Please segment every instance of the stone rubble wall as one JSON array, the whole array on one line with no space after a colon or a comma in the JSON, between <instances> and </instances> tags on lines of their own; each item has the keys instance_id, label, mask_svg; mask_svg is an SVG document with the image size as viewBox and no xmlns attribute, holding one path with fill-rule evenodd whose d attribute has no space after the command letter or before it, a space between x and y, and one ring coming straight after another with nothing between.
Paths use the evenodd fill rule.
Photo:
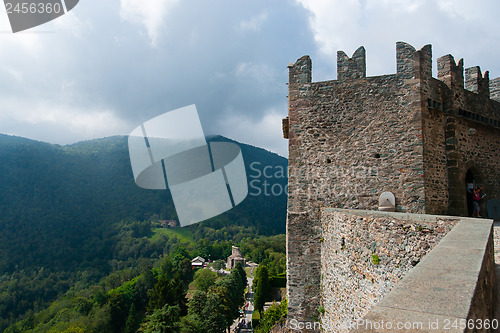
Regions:
<instances>
[{"instance_id":1,"label":"stone rubble wall","mask_svg":"<svg viewBox=\"0 0 500 333\"><path fill-rule=\"evenodd\" d=\"M476 184L483 186L483 193L488 194L481 202L481 216L486 217L486 203L488 199L496 199L500 198L500 130L483 124L459 117L447 117L447 121L452 123L454 127L454 135L451 139L455 149L453 151L448 146L448 156L447 160L448 170L448 186L449 196L458 198L453 202L450 202L448 214L468 216L466 199L465 182L466 172L470 169L474 174Z\"/></svg>"},{"instance_id":2,"label":"stone rubble wall","mask_svg":"<svg viewBox=\"0 0 500 333\"><path fill-rule=\"evenodd\" d=\"M423 173L421 120L419 114L413 112L409 105L409 92L404 89L404 82L394 75L390 75L346 82L329 81L309 84L307 96L302 96L300 102L311 106L300 108L296 107L290 114L290 137L293 141L290 150L292 160L289 167L289 211L301 211L317 202L324 206L365 209L376 209L378 205L378 196L385 191L393 191L398 201L398 211L423 212L425 203Z\"/></svg>"},{"instance_id":3,"label":"stone rubble wall","mask_svg":"<svg viewBox=\"0 0 500 333\"><path fill-rule=\"evenodd\" d=\"M349 332L350 323L361 318L401 280L407 272L411 269L458 223L458 219L410 214L388 213L366 211L325 209L322 214L323 238L321 242L321 287L322 305L325 311L321 321L324 332Z\"/></svg>"},{"instance_id":4,"label":"stone rubble wall","mask_svg":"<svg viewBox=\"0 0 500 333\"><path fill-rule=\"evenodd\" d=\"M463 60L456 61L450 54L438 58L438 80L431 76L422 77L420 85L422 108L422 123L424 147L424 169L426 204L426 213L468 216L465 186L465 177L467 170L472 169L476 182L488 188L490 198L500 197L500 112L500 103L490 98L489 78L487 73L482 74L479 67L464 69ZM496 78L491 85L491 97L496 97Z\"/></svg>"},{"instance_id":5,"label":"stone rubble wall","mask_svg":"<svg viewBox=\"0 0 500 333\"><path fill-rule=\"evenodd\" d=\"M400 332L437 333L451 332L470 333L475 332L492 333L494 328L498 326L500 318L495 314L496 290L493 235L493 220L473 218L460 218L460 222L427 254L417 266L410 270L396 286L362 318L360 318L351 332L362 333Z\"/></svg>"}]
</instances>

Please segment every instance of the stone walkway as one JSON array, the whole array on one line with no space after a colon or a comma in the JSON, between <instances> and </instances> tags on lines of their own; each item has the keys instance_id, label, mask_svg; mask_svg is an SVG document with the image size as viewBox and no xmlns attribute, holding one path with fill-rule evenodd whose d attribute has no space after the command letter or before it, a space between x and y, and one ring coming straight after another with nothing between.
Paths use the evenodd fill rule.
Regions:
<instances>
[{"instance_id":1,"label":"stone walkway","mask_svg":"<svg viewBox=\"0 0 500 333\"><path fill-rule=\"evenodd\" d=\"M494 238L495 260L495 266L497 285L497 293L496 308L496 312L494 318L495 318L500 320L500 221L495 221L494 226ZM493 332L496 333L500 333L500 328Z\"/></svg>"}]
</instances>

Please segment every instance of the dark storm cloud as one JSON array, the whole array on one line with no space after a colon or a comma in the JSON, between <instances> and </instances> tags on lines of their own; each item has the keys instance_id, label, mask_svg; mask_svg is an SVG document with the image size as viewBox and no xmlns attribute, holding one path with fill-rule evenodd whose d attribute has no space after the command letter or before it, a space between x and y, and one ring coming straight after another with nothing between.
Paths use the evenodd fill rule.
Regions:
<instances>
[{"instance_id":1,"label":"dark storm cloud","mask_svg":"<svg viewBox=\"0 0 500 333\"><path fill-rule=\"evenodd\" d=\"M285 154L287 143L281 136L281 118L286 116L288 72L286 66L306 53L312 56L314 80L334 79L336 69L336 51L341 49L350 54L360 45L365 45L367 52L367 70L369 75L392 73L395 69L395 41L405 40L418 48L432 42L435 58L450 52L457 58L464 57L466 66L479 65L495 77L500 75L497 62L499 51L496 33L500 25L494 16L498 11L498 5L487 1L474 2L444 0L438 1L417 0L409 4L404 0L296 1L244 1L112 0L100 2L81 1L69 14L25 33L10 34L7 17L0 16L0 61L0 132L19 135L57 143L68 143L86 139L118 134L127 134L140 123L162 113L191 104L197 105L206 134L219 134Z\"/></svg>"},{"instance_id":2,"label":"dark storm cloud","mask_svg":"<svg viewBox=\"0 0 500 333\"><path fill-rule=\"evenodd\" d=\"M289 1L272 2L198 1L195 6L173 1L166 5L163 13L155 13L155 8L142 10L138 1L115 1L100 5L83 2L75 9L72 17L64 17L42 27L49 32L0 37L12 44L12 50L3 56L9 60L4 69L11 79L4 79L2 96L11 102L4 104L3 117L7 118L0 131L27 136L36 134L36 138L65 143L96 135L110 135L117 130L123 134L140 122L164 112L190 104L196 104L207 133L220 133L225 131L218 126L229 118L241 116L247 121L259 121L272 110L286 116L286 101L287 63L314 47L307 21L308 16L301 6ZM40 128L35 132L23 130L23 119L26 124L37 124ZM53 130L59 122L63 127L58 139ZM51 129L50 135L43 135L43 128ZM29 51L17 55L24 45ZM26 109L12 117L16 109ZM276 128L278 135L280 125L278 121Z\"/></svg>"}]
</instances>

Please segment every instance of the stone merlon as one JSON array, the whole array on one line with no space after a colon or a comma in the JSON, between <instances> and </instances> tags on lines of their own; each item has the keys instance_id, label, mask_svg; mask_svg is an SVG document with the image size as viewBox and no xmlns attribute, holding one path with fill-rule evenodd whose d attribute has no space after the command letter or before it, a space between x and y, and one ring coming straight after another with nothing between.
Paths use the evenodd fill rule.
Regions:
<instances>
[{"instance_id":1,"label":"stone merlon","mask_svg":"<svg viewBox=\"0 0 500 333\"><path fill-rule=\"evenodd\" d=\"M351 59L342 51L337 51L337 79L340 81L344 80L366 78L366 57L365 48L362 46L356 50Z\"/></svg>"}]
</instances>

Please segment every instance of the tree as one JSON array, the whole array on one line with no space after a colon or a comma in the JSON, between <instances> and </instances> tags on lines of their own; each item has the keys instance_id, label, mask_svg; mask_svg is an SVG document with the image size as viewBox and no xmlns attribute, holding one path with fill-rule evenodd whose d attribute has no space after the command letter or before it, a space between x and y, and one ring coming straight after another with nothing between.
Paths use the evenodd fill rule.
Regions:
<instances>
[{"instance_id":1,"label":"tree","mask_svg":"<svg viewBox=\"0 0 500 333\"><path fill-rule=\"evenodd\" d=\"M190 256L186 248L182 245L177 245L179 246L176 246L171 255L172 261L174 265L175 266L183 260L189 258Z\"/></svg>"},{"instance_id":2,"label":"tree","mask_svg":"<svg viewBox=\"0 0 500 333\"><path fill-rule=\"evenodd\" d=\"M66 330L62 331L62 333L86 333L87 331L85 325L81 324L74 323L70 325Z\"/></svg>"},{"instance_id":3,"label":"tree","mask_svg":"<svg viewBox=\"0 0 500 333\"><path fill-rule=\"evenodd\" d=\"M136 332L138 327L140 315L138 313L134 304L132 303L131 307L130 308L128 316L125 323L124 333L132 333Z\"/></svg>"},{"instance_id":4,"label":"tree","mask_svg":"<svg viewBox=\"0 0 500 333\"><path fill-rule=\"evenodd\" d=\"M199 290L195 290L195 291L189 301L188 306L188 314L193 315L195 314L201 316L204 310L207 298L207 293L203 292Z\"/></svg>"},{"instance_id":5,"label":"tree","mask_svg":"<svg viewBox=\"0 0 500 333\"><path fill-rule=\"evenodd\" d=\"M146 333L176 333L180 331L180 313L179 306L171 306L167 304L162 308L154 310L154 311L151 315L147 317L146 321L141 328L140 331Z\"/></svg>"},{"instance_id":6,"label":"tree","mask_svg":"<svg viewBox=\"0 0 500 333\"><path fill-rule=\"evenodd\" d=\"M101 307L97 307L92 315L91 327L90 331L95 332L104 332L102 333L114 332L112 325L111 309L109 304L106 304Z\"/></svg>"},{"instance_id":7,"label":"tree","mask_svg":"<svg viewBox=\"0 0 500 333\"><path fill-rule=\"evenodd\" d=\"M233 271L235 275L236 273L236 278L237 278L240 284L240 288L245 289L247 285L247 278L245 270L243 268L242 264L239 262L238 262L233 269L231 273L233 274Z\"/></svg>"},{"instance_id":8,"label":"tree","mask_svg":"<svg viewBox=\"0 0 500 333\"><path fill-rule=\"evenodd\" d=\"M221 300L222 310L228 328L234 320L239 317L239 308L245 304L244 294L245 284L242 283L242 280L239 269L232 269L231 274L220 280L215 284L211 291L218 295Z\"/></svg>"},{"instance_id":9,"label":"tree","mask_svg":"<svg viewBox=\"0 0 500 333\"><path fill-rule=\"evenodd\" d=\"M286 272L286 254L284 253L274 252L270 252L268 258L262 261L262 264L268 267L269 275L271 276L275 276L282 273Z\"/></svg>"},{"instance_id":10,"label":"tree","mask_svg":"<svg viewBox=\"0 0 500 333\"><path fill-rule=\"evenodd\" d=\"M266 266L262 265L257 268L256 277L253 282L254 284L254 298L255 296L254 303L255 308L260 312L262 311L269 288L269 281L268 270Z\"/></svg>"},{"instance_id":11,"label":"tree","mask_svg":"<svg viewBox=\"0 0 500 333\"><path fill-rule=\"evenodd\" d=\"M138 310L143 310L146 308L148 300L148 290L153 289L156 281L151 270L152 269L147 269L139 276L134 286L134 293L135 303Z\"/></svg>"},{"instance_id":12,"label":"tree","mask_svg":"<svg viewBox=\"0 0 500 333\"><path fill-rule=\"evenodd\" d=\"M197 321L203 322L203 332L210 332L214 333L223 332L225 328L229 327L239 315L239 309L244 303L244 292L246 284L243 283L243 279L246 281L246 276L242 279L242 274L245 274L241 266L240 269L233 269L231 274L217 281L206 293L200 290L196 290L189 302L188 318L183 321L183 326L187 333L191 329L196 333L198 325Z\"/></svg>"},{"instance_id":13,"label":"tree","mask_svg":"<svg viewBox=\"0 0 500 333\"><path fill-rule=\"evenodd\" d=\"M200 316L193 314L192 316L191 314L181 318L181 332L184 333L203 333L207 332L205 324L201 318Z\"/></svg>"},{"instance_id":14,"label":"tree","mask_svg":"<svg viewBox=\"0 0 500 333\"><path fill-rule=\"evenodd\" d=\"M207 293L197 290L193 295L189 302L188 316L184 317L182 323L183 331L192 333L201 332L218 333L224 331L227 323L225 315L225 308L224 301L219 294L210 289L211 290Z\"/></svg>"},{"instance_id":15,"label":"tree","mask_svg":"<svg viewBox=\"0 0 500 333\"><path fill-rule=\"evenodd\" d=\"M175 270L175 276L179 278L179 279L183 281L186 287L188 286L189 282L191 282L193 276L193 272L190 259L185 258L177 262L176 272Z\"/></svg>"},{"instance_id":16,"label":"tree","mask_svg":"<svg viewBox=\"0 0 500 333\"><path fill-rule=\"evenodd\" d=\"M183 282L177 277L170 279L167 274L163 274L155 285L150 297L148 308L149 311L153 311L156 309L160 309L167 305L172 305L170 306L178 305L181 313L185 313L186 307L186 299L185 297L186 293Z\"/></svg>"},{"instance_id":17,"label":"tree","mask_svg":"<svg viewBox=\"0 0 500 333\"><path fill-rule=\"evenodd\" d=\"M225 328L229 326L231 322L228 324L224 315L223 301L218 294L214 293L208 293L206 304L201 317L206 329L206 333L217 333L224 332Z\"/></svg>"},{"instance_id":18,"label":"tree","mask_svg":"<svg viewBox=\"0 0 500 333\"><path fill-rule=\"evenodd\" d=\"M76 310L81 314L86 316L91 311L93 304L91 301L86 298L82 297L78 297L75 301L76 305L75 306L75 310Z\"/></svg>"},{"instance_id":19,"label":"tree","mask_svg":"<svg viewBox=\"0 0 500 333\"><path fill-rule=\"evenodd\" d=\"M193 283L197 290L204 291L202 292L207 292L210 287L214 284L217 278L217 273L214 272L208 269L200 269L202 270L198 270L195 274Z\"/></svg>"},{"instance_id":20,"label":"tree","mask_svg":"<svg viewBox=\"0 0 500 333\"><path fill-rule=\"evenodd\" d=\"M212 263L212 267L217 270L223 269L226 265L225 261L219 259Z\"/></svg>"},{"instance_id":21,"label":"tree","mask_svg":"<svg viewBox=\"0 0 500 333\"><path fill-rule=\"evenodd\" d=\"M122 332L133 300L127 297L127 295L114 290L110 295L108 303L110 305L111 319L112 324L115 332Z\"/></svg>"},{"instance_id":22,"label":"tree","mask_svg":"<svg viewBox=\"0 0 500 333\"><path fill-rule=\"evenodd\" d=\"M263 313L259 322L259 325L255 332L260 333L269 332L276 324L284 321L284 319L287 315L287 300L285 297L280 304L275 302Z\"/></svg>"}]
</instances>

